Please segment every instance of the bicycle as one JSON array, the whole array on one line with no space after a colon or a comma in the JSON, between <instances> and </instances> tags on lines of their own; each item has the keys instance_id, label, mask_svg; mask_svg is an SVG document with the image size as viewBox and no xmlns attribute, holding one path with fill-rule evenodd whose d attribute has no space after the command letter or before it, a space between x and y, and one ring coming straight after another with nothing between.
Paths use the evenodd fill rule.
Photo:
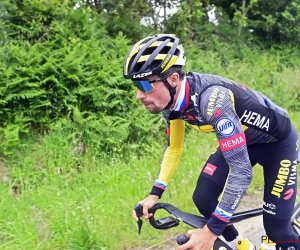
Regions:
<instances>
[{"instance_id":1,"label":"bicycle","mask_svg":"<svg viewBox=\"0 0 300 250\"><path fill-rule=\"evenodd\" d=\"M202 228L207 224L207 219L200 215L190 214L192 213L185 212L174 206L168 203L158 203L149 209L149 213L154 214L149 219L151 226L157 229L162 230L166 230L178 226L182 222L194 228ZM258 216L263 214L263 208L258 208L256 209L248 210L236 213L232 217L230 221L229 225L248 219ZM294 230L299 236L300 240L300 202L295 205L292 218L291 216L291 223ZM213 250L233 250L218 236L213 246ZM138 203L134 208L139 219L137 223L138 225L138 234L142 233L141 232L142 226L143 221L139 218L143 216L143 209L142 205ZM172 215L155 220L155 214L160 208L166 211ZM182 245L186 243L189 239L186 235L180 234L176 240L178 245ZM300 151L298 157L298 165L300 162Z\"/></svg>"}]
</instances>

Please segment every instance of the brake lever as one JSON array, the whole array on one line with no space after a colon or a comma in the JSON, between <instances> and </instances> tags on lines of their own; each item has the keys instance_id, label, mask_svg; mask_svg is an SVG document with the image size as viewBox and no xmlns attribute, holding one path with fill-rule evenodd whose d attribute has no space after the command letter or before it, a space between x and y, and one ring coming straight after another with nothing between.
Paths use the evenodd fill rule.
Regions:
<instances>
[{"instance_id":1,"label":"brake lever","mask_svg":"<svg viewBox=\"0 0 300 250\"><path fill-rule=\"evenodd\" d=\"M143 213L143 207L142 205L138 203L138 204L135 205L134 209L138 218L137 224L138 226L138 234L140 235L143 223L143 221L139 218L142 217Z\"/></svg>"}]
</instances>

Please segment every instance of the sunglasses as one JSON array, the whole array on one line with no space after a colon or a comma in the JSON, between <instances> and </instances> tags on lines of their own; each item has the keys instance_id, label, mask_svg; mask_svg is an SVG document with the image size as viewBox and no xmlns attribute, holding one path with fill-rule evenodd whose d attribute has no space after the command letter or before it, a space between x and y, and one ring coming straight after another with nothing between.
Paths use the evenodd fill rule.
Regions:
<instances>
[{"instance_id":1,"label":"sunglasses","mask_svg":"<svg viewBox=\"0 0 300 250\"><path fill-rule=\"evenodd\" d=\"M144 93L149 93L153 91L154 90L154 86L153 83L167 79L170 76L174 73L177 72L178 69L175 70L169 74L163 77L160 77L156 79L152 80L132 80L134 87L135 85L137 89Z\"/></svg>"},{"instance_id":2,"label":"sunglasses","mask_svg":"<svg viewBox=\"0 0 300 250\"><path fill-rule=\"evenodd\" d=\"M154 86L153 82L154 83L162 80L166 78L163 78L159 77L159 78L152 80L132 80L134 86L139 90L144 93L149 93L153 91L154 90Z\"/></svg>"}]
</instances>

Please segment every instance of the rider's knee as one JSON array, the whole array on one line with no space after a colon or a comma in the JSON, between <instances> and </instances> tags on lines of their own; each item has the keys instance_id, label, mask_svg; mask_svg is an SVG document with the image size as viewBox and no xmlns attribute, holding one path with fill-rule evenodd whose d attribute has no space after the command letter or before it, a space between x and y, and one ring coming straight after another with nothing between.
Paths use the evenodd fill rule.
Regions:
<instances>
[{"instance_id":1,"label":"rider's knee","mask_svg":"<svg viewBox=\"0 0 300 250\"><path fill-rule=\"evenodd\" d=\"M198 192L195 190L193 194L193 199L194 203L198 209L201 214L205 217L210 217L211 213L213 212L215 208L217 203L215 202L218 200L216 200L209 195L209 193L203 190L202 192Z\"/></svg>"}]
</instances>

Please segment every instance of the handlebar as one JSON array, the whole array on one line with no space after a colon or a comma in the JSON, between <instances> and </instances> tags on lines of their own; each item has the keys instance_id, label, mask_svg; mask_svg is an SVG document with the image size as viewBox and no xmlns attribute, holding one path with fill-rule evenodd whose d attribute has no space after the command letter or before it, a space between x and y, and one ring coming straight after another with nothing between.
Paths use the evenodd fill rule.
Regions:
<instances>
[{"instance_id":1,"label":"handlebar","mask_svg":"<svg viewBox=\"0 0 300 250\"><path fill-rule=\"evenodd\" d=\"M180 221L182 221L188 224L191 224L193 220L196 217L204 219L198 216L186 213L171 205L166 203L158 203L148 210L148 212L153 214L153 216L149 218L149 221L152 226L157 229L164 230L174 227L178 226ZM138 232L140 235L142 226L142 222L140 218L143 214L143 206L139 203L135 205L134 209L138 218L139 218L138 223L137 221L138 227ZM159 209L163 209L167 211L171 214L174 216L168 216L157 220L156 221L154 216L156 212ZM178 245L182 245L189 241L189 239L186 235L182 234L180 234L177 238L176 240ZM184 220L180 217L176 217L176 215L179 216L180 214L185 216L182 217L189 217ZM203 220L203 224L204 225L206 224Z\"/></svg>"},{"instance_id":2,"label":"handlebar","mask_svg":"<svg viewBox=\"0 0 300 250\"><path fill-rule=\"evenodd\" d=\"M203 228L207 223L207 219L201 216L181 211L181 210L174 206L170 204L166 203L158 203L148 210L148 212L154 215L148 219L152 227L161 230L165 230L174 227L178 226L180 222L187 224L194 228ZM231 224L253 217L257 216L262 215L262 210L260 207L259 209L255 209L247 211L247 213L243 212L237 213L233 215L229 224ZM141 218L143 214L143 206L139 203L134 206L135 213L139 219L137 223L138 225L138 234L142 233L141 232L142 226L142 222ZM171 215L166 217L155 220L155 213L160 209L166 210ZM186 235L182 234L177 237L177 244L181 245L185 244L189 239Z\"/></svg>"},{"instance_id":3,"label":"handlebar","mask_svg":"<svg viewBox=\"0 0 300 250\"><path fill-rule=\"evenodd\" d=\"M153 214L153 216L149 218L149 221L152 226L157 229L164 230L174 227L178 226L180 221L194 228L203 228L207 223L207 219L201 216L185 212L170 204L166 203L158 203L148 210L148 212ZM250 210L246 212L248 213L243 212L235 213L231 218L229 225L250 218L261 215L263 210L260 208L257 209ZM155 217L155 213L160 209L166 210L171 216L166 217L156 220ZM139 203L135 205L134 209L136 212L138 218L142 217L143 213L143 206Z\"/></svg>"},{"instance_id":4,"label":"handlebar","mask_svg":"<svg viewBox=\"0 0 300 250\"><path fill-rule=\"evenodd\" d=\"M176 207L170 204L166 203L158 203L148 210L148 212L153 214L153 216L149 218L149 221L152 226L157 229L163 230L171 228L179 225L179 222L183 222L195 228L201 228L207 223L207 219L203 217L182 211ZM160 209L166 210L169 214L173 215L171 216L165 217L158 220L155 220L155 213ZM136 204L134 209L136 212L138 218L140 218L143 214L143 208L141 204Z\"/></svg>"},{"instance_id":5,"label":"handlebar","mask_svg":"<svg viewBox=\"0 0 300 250\"><path fill-rule=\"evenodd\" d=\"M180 234L177 238L176 240L178 245L182 245L189 241L189 239L186 235L182 234Z\"/></svg>"}]
</instances>

